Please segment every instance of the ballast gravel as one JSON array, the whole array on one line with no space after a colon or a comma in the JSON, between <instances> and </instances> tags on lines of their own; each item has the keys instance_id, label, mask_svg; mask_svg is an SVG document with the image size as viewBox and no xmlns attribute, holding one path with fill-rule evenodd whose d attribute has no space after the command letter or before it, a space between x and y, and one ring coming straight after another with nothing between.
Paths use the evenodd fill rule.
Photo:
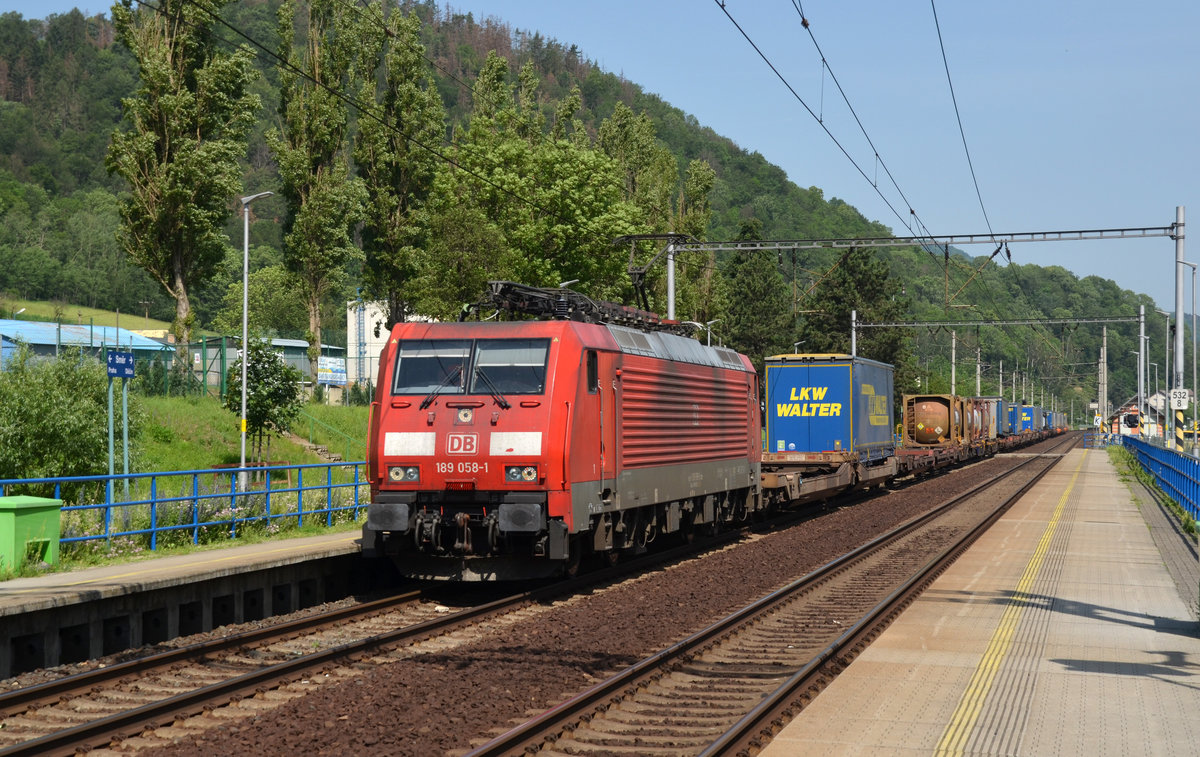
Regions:
<instances>
[{"instance_id":1,"label":"ballast gravel","mask_svg":"<svg viewBox=\"0 0 1200 757\"><path fill-rule=\"evenodd\" d=\"M381 665L363 664L358 674L326 685L276 708L240 718L215 719L215 726L152 752L173 755L253 754L257 757L355 754L428 755L460 754L654 652L684 638L724 616L1013 465L1012 459L995 458L890 491L850 506L836 508L788 529L744 539L737 545L591 593L554 604L524 620L482 633L477 640L443 651Z\"/></svg>"}]
</instances>

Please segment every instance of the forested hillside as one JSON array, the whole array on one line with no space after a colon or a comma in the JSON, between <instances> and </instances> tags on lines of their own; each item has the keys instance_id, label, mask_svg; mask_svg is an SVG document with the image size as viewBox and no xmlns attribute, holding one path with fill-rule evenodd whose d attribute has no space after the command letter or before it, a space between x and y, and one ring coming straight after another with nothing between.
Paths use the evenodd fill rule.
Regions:
<instances>
[{"instance_id":1,"label":"forested hillside","mask_svg":"<svg viewBox=\"0 0 1200 757\"><path fill-rule=\"evenodd\" d=\"M891 230L814 186L818 177L792 177L633 83L600 69L572 44L516 30L500 21L459 14L432 2L402 4L425 53L402 63L430 77L441 106L440 149L470 174L435 160L426 203L404 223L405 237L388 241L375 228L366 205L347 230L359 253L349 255L321 297L324 342L344 343L344 304L360 290L389 292L386 276L409 277L396 296L427 312L450 313L490 276L546 285L581 277L585 293L632 301L624 272L630 249L609 247L609 240L625 232L688 231L706 240L887 236ZM120 104L138 91L138 64L107 18L74 12L42 20L0 15L0 294L0 318L8 314L3 298L57 300L172 319L176 306L157 281L128 260L116 237L126 182L105 167L113 132L130 128ZM720 322L713 332L743 350L848 351L850 309L865 321L1078 317L1134 312L1153 301L1093 276L1080 280L1068 271L913 248L878 251L795 251L766 255L683 258L680 318ZM225 6L217 36L244 45L258 41L251 91L261 102L241 165L244 193L277 192L254 204L251 229L252 315L261 331L301 337L310 330L284 241L300 190L279 170L278 150L291 118L279 110L284 77L267 51L282 50L277 0L245 0ZM1006 385L1016 365L1066 402L1094 400L1100 328L1080 326L1036 330L992 327L959 329L959 390L974 389L974 371L962 368L980 346L987 392L1004 361ZM944 330L863 332L862 352L898 363L897 390L948 390L949 334ZM241 218L231 212L225 230L231 242L225 266L191 293L197 326L230 331L240 320ZM1128 352L1136 348L1136 324L1109 327L1112 400L1121 400L1137 387ZM347 141L336 150L349 164L352 180L370 181L371 119L349 107ZM375 89L383 108L388 77L383 51L400 49L380 36ZM375 40L371 18L361 12L344 22ZM662 307L660 270L652 272L652 305ZM386 271L386 245L408 256ZM776 298L744 302L745 291L764 291ZM643 263L657 250L647 243L638 251ZM517 200L486 184L482 176L510 190Z\"/></svg>"}]
</instances>

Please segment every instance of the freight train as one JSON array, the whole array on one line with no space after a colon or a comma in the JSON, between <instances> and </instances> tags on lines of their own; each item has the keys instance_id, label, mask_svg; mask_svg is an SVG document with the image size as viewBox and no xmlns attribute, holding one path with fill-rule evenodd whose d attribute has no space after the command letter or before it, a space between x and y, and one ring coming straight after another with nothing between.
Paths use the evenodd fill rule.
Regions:
<instances>
[{"instance_id":1,"label":"freight train","mask_svg":"<svg viewBox=\"0 0 1200 757\"><path fill-rule=\"evenodd\" d=\"M815 500L980 457L1049 435L1041 408L1029 408L1029 428L1014 428L1003 399L927 395L905 396L901 444L893 431L892 366L846 355L781 355L767 359L764 387L748 358L731 350L699 344L676 325L644 311L596 302L564 289L539 289L506 282L491 282L491 306L539 316L538 320L397 323L381 356L376 395L371 407L367 470L372 495L362 539L364 556L388 556L409 577L468 581L525 579L573 572L586 554L608 559L644 551L654 539L685 537L780 507ZM1016 412L1023 425L1026 406Z\"/></svg>"}]
</instances>

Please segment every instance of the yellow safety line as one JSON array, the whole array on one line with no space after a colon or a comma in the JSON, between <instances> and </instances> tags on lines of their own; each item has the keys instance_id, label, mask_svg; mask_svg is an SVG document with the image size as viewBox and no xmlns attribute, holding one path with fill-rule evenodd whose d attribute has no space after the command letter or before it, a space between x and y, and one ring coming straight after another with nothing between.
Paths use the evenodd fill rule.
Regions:
<instances>
[{"instance_id":1,"label":"yellow safety line","mask_svg":"<svg viewBox=\"0 0 1200 757\"><path fill-rule=\"evenodd\" d=\"M935 754L941 757L964 754L965 745L977 722L984 702L994 682L996 676L1010 648L1028 598L1028 592L1039 572L1068 498L1078 478L1087 454L1085 449L1079 463L1050 520L1012 596L1001 620L979 664L938 744Z\"/></svg>"},{"instance_id":2,"label":"yellow safety line","mask_svg":"<svg viewBox=\"0 0 1200 757\"><path fill-rule=\"evenodd\" d=\"M26 593L41 592L54 589L64 588L142 575L148 572L155 572L163 570L161 564L146 569L120 574L109 575L72 582L68 582L51 587L40 587L16 590L4 593L13 595ZM243 561L247 558L243 552L236 555L228 555L208 560L185 564L178 567L190 567L207 565L238 560ZM310 545L283 547L256 553L260 555L266 555L284 552L292 552L305 549ZM353 533L344 538L332 540L327 544L332 545L353 541L361 537L358 533Z\"/></svg>"}]
</instances>

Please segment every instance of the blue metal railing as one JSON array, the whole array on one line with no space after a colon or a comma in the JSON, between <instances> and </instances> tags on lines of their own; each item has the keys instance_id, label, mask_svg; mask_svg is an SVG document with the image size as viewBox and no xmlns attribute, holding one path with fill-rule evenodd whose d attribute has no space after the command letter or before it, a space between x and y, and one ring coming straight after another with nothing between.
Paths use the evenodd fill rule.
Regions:
<instances>
[{"instance_id":1,"label":"blue metal railing","mask_svg":"<svg viewBox=\"0 0 1200 757\"><path fill-rule=\"evenodd\" d=\"M27 492L37 486L58 500L66 489L78 503L63 505L61 546L119 538L138 539L152 551L158 548L166 535L179 544L179 534L194 544L238 537L239 530L257 527L269 535L285 527L320 523L331 527L339 517L355 520L366 506L361 494L368 485L363 476L365 462L344 462L329 464L256 466L133 474L46 478L0 479L0 493L8 495L16 486ZM238 474L244 471L253 483L244 491L237 491ZM119 496L119 488L132 493L129 497Z\"/></svg>"},{"instance_id":2,"label":"blue metal railing","mask_svg":"<svg viewBox=\"0 0 1200 757\"><path fill-rule=\"evenodd\" d=\"M1161 489L1190 514L1193 519L1200 519L1200 459L1158 446L1149 443L1135 437L1125 436L1121 437L1123 445L1133 453L1142 467L1153 476Z\"/></svg>"}]
</instances>

